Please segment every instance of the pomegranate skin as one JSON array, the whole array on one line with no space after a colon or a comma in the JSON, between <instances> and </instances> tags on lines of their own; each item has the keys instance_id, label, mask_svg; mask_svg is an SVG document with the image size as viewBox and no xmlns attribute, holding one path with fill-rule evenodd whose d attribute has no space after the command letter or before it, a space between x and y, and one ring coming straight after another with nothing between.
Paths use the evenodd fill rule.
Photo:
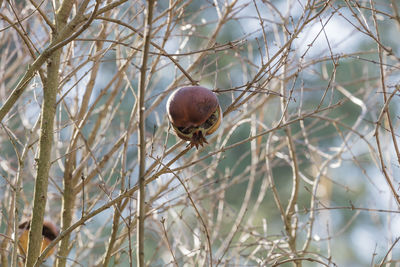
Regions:
<instances>
[{"instance_id":1,"label":"pomegranate skin","mask_svg":"<svg viewBox=\"0 0 400 267\"><path fill-rule=\"evenodd\" d=\"M212 91L200 86L192 86L188 87L184 87L177 90L169 97L167 104L167 109L169 118L172 124L177 127L197 127L203 124L217 109L219 105L218 99Z\"/></svg>"},{"instance_id":2,"label":"pomegranate skin","mask_svg":"<svg viewBox=\"0 0 400 267\"><path fill-rule=\"evenodd\" d=\"M59 235L59 231L55 225L50 221L44 220L43 224L42 235L43 238L41 246L41 252L43 252L52 241ZM21 254L25 256L27 255L28 243L28 238L30 226L30 220L29 220L20 224L18 228L20 229L20 233L18 241L19 241L19 250ZM51 256L54 252L56 248L54 246L50 251L45 257L45 259Z\"/></svg>"},{"instance_id":3,"label":"pomegranate skin","mask_svg":"<svg viewBox=\"0 0 400 267\"><path fill-rule=\"evenodd\" d=\"M172 125L177 136L186 141L190 141L189 146L197 148L204 145L204 143L208 143L205 136L211 134L216 131L221 123L222 117L222 111L218 101L218 99L214 93L206 88L199 86L188 86L176 90L169 98L167 102L167 109L168 117Z\"/></svg>"}]
</instances>

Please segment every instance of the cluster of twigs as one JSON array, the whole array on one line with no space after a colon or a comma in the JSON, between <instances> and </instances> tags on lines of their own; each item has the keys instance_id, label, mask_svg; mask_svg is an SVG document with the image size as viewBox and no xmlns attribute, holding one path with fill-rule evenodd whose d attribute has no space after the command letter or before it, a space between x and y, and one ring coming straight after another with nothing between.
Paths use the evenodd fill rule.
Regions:
<instances>
[{"instance_id":1,"label":"cluster of twigs","mask_svg":"<svg viewBox=\"0 0 400 267\"><path fill-rule=\"evenodd\" d=\"M236 0L193 1L173 0L165 1L89 0L75 1L11 1L0 1L0 197L0 266L40 266L53 246L58 246L53 262L55 266L184 266L278 266L289 262L298 267L310 261L325 266L335 266L347 260L382 265L396 261L400 256L393 252L399 239L390 223L399 217L400 200L397 172L400 165L400 149L398 143L398 118L395 100L399 97L400 47L389 31L400 31L399 4L394 0L379 1L333 0L276 1ZM171 133L164 106L169 93L182 86L198 84L211 88L218 96L224 110L224 121L219 131L208 139L209 145L198 150L191 149ZM355 230L368 228L378 229L374 251L364 251L363 244L347 245ZM60 235L44 250L40 251L43 218L50 218L60 229ZM18 250L18 225L26 216L32 221L27 255ZM362 260L356 255L359 251L365 256ZM344 257L343 246L348 254Z\"/></svg>"}]
</instances>

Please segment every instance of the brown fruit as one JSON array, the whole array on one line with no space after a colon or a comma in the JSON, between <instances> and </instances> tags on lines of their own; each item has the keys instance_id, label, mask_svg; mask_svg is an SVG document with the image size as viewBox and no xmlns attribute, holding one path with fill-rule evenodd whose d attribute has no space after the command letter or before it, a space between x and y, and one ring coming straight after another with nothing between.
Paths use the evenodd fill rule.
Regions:
<instances>
[{"instance_id":1,"label":"brown fruit","mask_svg":"<svg viewBox=\"0 0 400 267\"><path fill-rule=\"evenodd\" d=\"M177 135L182 139L190 142L191 147L196 146L196 147L205 145L203 143L208 143L204 136L214 133L218 128L222 119L222 111L216 96L212 91L200 86L188 86L176 90L169 98L167 102L167 111L169 119Z\"/></svg>"},{"instance_id":2,"label":"brown fruit","mask_svg":"<svg viewBox=\"0 0 400 267\"><path fill-rule=\"evenodd\" d=\"M44 221L43 224L42 234L43 238L41 248L41 253L45 250L48 245L58 236L59 232L57 228L52 222L48 221ZM22 232L20 236L19 237L19 248L21 252L25 257L27 254L28 244L28 240L30 225L30 221L25 221L19 225L19 228ZM54 246L48 254L47 254L45 258L48 258L55 251L55 247Z\"/></svg>"}]
</instances>

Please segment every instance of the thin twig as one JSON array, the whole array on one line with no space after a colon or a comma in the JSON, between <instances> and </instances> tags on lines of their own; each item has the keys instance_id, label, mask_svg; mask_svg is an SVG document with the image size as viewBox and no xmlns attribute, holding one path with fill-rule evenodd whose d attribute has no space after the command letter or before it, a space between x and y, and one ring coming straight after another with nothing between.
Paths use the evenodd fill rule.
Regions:
<instances>
[{"instance_id":1,"label":"thin twig","mask_svg":"<svg viewBox=\"0 0 400 267\"><path fill-rule=\"evenodd\" d=\"M139 267L145 267L144 248L144 233L145 211L145 177L146 151L145 128L145 109L144 105L146 84L147 60L148 61L150 43L154 0L149 0L144 28L144 36L143 49L140 72L138 100L139 115L138 140L139 149L138 153L139 171L138 181L139 187L137 206L137 263Z\"/></svg>"}]
</instances>

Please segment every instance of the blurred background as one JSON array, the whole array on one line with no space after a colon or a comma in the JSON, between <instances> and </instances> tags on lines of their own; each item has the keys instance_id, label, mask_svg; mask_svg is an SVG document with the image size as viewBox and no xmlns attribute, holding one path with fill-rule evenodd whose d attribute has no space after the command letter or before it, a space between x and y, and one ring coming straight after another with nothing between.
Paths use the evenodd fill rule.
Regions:
<instances>
[{"instance_id":1,"label":"blurred background","mask_svg":"<svg viewBox=\"0 0 400 267\"><path fill-rule=\"evenodd\" d=\"M155 1L146 80L145 108L146 124L146 187L145 264L152 266L400 266L399 166L400 162L398 101L400 86L400 4L396 0L294 1L221 0L199 1ZM45 218L52 220L62 231L85 216L90 215L63 240L66 248L61 248L45 262L44 266L136 266L136 218L138 170L138 84L143 53L144 20L149 5L144 1L74 1L68 21L81 17L79 26L87 28L63 46L60 65L57 104ZM2 266L11 266L11 253L13 249L14 223L31 217L38 155L45 65L38 67L23 93L1 122L0 139L0 249ZM51 24L62 1L0 1L0 103L4 103L35 60L51 43ZM217 95L224 113L224 120L218 131L207 138L209 144L198 149L186 149L186 143L175 136L168 120L165 107L168 96L179 87L197 84L210 89ZM132 191L114 205L96 215L91 214L128 190ZM71 221L65 220L63 209L68 211ZM94 19L86 25L91 14Z\"/></svg>"}]
</instances>

